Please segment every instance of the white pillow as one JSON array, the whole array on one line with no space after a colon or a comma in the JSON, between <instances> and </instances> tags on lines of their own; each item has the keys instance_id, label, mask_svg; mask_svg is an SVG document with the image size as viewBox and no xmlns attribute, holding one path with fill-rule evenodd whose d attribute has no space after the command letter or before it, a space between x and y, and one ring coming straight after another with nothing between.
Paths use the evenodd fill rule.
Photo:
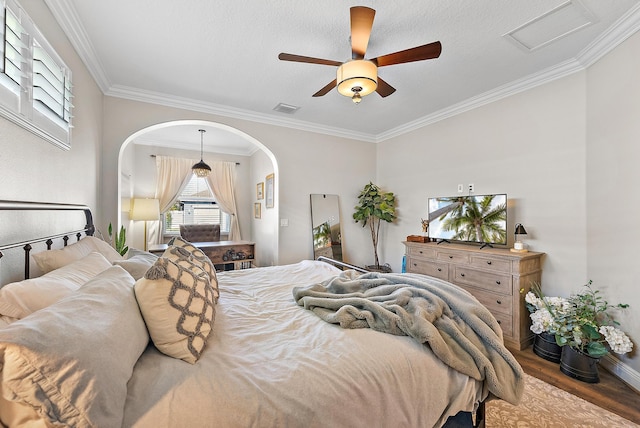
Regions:
<instances>
[{"instance_id":1,"label":"white pillow","mask_svg":"<svg viewBox=\"0 0 640 428\"><path fill-rule=\"evenodd\" d=\"M53 270L64 266L74 261L82 258L92 252L96 251L100 253L111 263L115 261L124 259L114 248L104 241L98 238L91 236L87 236L77 242L69 245L61 249L44 251L31 255L43 273L47 273Z\"/></svg>"},{"instance_id":2,"label":"white pillow","mask_svg":"<svg viewBox=\"0 0 640 428\"><path fill-rule=\"evenodd\" d=\"M52 271L40 277L8 284L0 288L0 315L21 319L34 312L50 305L69 295L100 273L109 268L111 264L104 256L97 252L93 252L83 258L58 269Z\"/></svg>"},{"instance_id":3,"label":"white pillow","mask_svg":"<svg viewBox=\"0 0 640 428\"><path fill-rule=\"evenodd\" d=\"M143 277L146 272L155 262L158 258L158 256L151 253L133 249L128 252L128 258L124 260L117 260L112 264L117 265L122 267L137 280Z\"/></svg>"},{"instance_id":4,"label":"white pillow","mask_svg":"<svg viewBox=\"0 0 640 428\"><path fill-rule=\"evenodd\" d=\"M133 278L120 267L114 266L100 274L66 298L5 328L0 331L0 358L3 362L0 375L0 387L4 401L0 403L2 423L13 427L18 421L5 419L17 414L24 414L25 407L35 413L45 422L36 426L120 427L122 423L128 383L136 362L147 346L149 338L133 292Z\"/></svg>"}]
</instances>

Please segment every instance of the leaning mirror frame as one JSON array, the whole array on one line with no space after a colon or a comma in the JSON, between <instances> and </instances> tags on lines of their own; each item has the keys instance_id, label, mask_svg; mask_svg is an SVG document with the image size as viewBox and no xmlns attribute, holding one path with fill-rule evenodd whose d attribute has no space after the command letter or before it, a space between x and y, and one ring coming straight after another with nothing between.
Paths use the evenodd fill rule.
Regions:
<instances>
[{"instance_id":1,"label":"leaning mirror frame","mask_svg":"<svg viewBox=\"0 0 640 428\"><path fill-rule=\"evenodd\" d=\"M310 194L312 229L313 255L315 260L320 256L328 257L339 261L343 261L342 252L342 237L340 217L339 201L337 195L323 194Z\"/></svg>"}]
</instances>

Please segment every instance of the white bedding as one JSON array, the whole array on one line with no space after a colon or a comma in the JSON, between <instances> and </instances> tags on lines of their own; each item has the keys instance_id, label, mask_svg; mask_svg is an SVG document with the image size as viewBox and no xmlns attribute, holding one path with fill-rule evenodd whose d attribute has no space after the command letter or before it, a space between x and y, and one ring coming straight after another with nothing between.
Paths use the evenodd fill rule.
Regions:
<instances>
[{"instance_id":1,"label":"white bedding","mask_svg":"<svg viewBox=\"0 0 640 428\"><path fill-rule=\"evenodd\" d=\"M200 360L194 365L165 356L150 346L139 359L129 382L123 427L130 427L358 427L429 427L442 425L448 417L462 411L472 411L486 394L481 383L451 369L437 359L428 348L415 342L409 337L395 336L366 329L348 330L324 322L311 312L298 307L291 296L293 286L305 286L337 275L340 271L322 262L304 261L293 265L225 272L218 275L220 294L214 328Z\"/></svg>"}]
</instances>

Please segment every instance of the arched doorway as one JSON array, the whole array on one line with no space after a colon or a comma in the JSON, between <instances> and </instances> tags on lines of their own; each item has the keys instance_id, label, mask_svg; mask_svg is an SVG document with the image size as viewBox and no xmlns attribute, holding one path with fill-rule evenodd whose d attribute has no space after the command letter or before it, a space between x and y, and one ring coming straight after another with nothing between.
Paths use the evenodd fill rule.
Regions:
<instances>
[{"instance_id":1,"label":"arched doorway","mask_svg":"<svg viewBox=\"0 0 640 428\"><path fill-rule=\"evenodd\" d=\"M153 158L156 154L200 160L200 128L205 130L203 144L205 161L228 160L236 159L238 174L243 175L237 190L242 194L237 196L238 214L241 227L242 239L256 242L256 263L261 266L278 264L278 191L274 191L274 207L267 212L262 205L262 215L259 219L254 217L254 204L265 202L257 200L256 185L264 181L266 175L273 173L278 177L278 165L274 154L260 142L242 131L224 124L203 120L178 120L153 125L142 129L129 136L120 147L118 159L118 199L119 221L117 231L122 223L127 229L127 236L133 246L140 246L144 239L141 232L144 222L132 222L128 217L129 199L136 197L154 197L155 189L155 181L151 182L150 177L155 177L155 162Z\"/></svg>"}]
</instances>

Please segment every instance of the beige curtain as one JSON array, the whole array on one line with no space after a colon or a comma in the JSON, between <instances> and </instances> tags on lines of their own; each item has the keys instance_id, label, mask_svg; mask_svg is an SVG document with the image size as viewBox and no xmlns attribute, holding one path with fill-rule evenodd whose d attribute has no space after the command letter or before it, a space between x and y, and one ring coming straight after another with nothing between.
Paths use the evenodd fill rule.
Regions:
<instances>
[{"instance_id":1,"label":"beige curtain","mask_svg":"<svg viewBox=\"0 0 640 428\"><path fill-rule=\"evenodd\" d=\"M212 167L212 172L207 178L208 183L212 191L221 210L230 215L230 225L229 240L242 240L237 214L237 210L234 191L235 185L236 166L235 162L215 162L208 164Z\"/></svg>"},{"instance_id":2,"label":"beige curtain","mask_svg":"<svg viewBox=\"0 0 640 428\"><path fill-rule=\"evenodd\" d=\"M169 210L188 183L192 175L192 167L195 161L188 159L177 158L162 156L157 156L156 161L157 177L155 198L159 200L160 213L163 213ZM162 243L162 238L160 221L150 223L150 241L157 243Z\"/></svg>"}]
</instances>

